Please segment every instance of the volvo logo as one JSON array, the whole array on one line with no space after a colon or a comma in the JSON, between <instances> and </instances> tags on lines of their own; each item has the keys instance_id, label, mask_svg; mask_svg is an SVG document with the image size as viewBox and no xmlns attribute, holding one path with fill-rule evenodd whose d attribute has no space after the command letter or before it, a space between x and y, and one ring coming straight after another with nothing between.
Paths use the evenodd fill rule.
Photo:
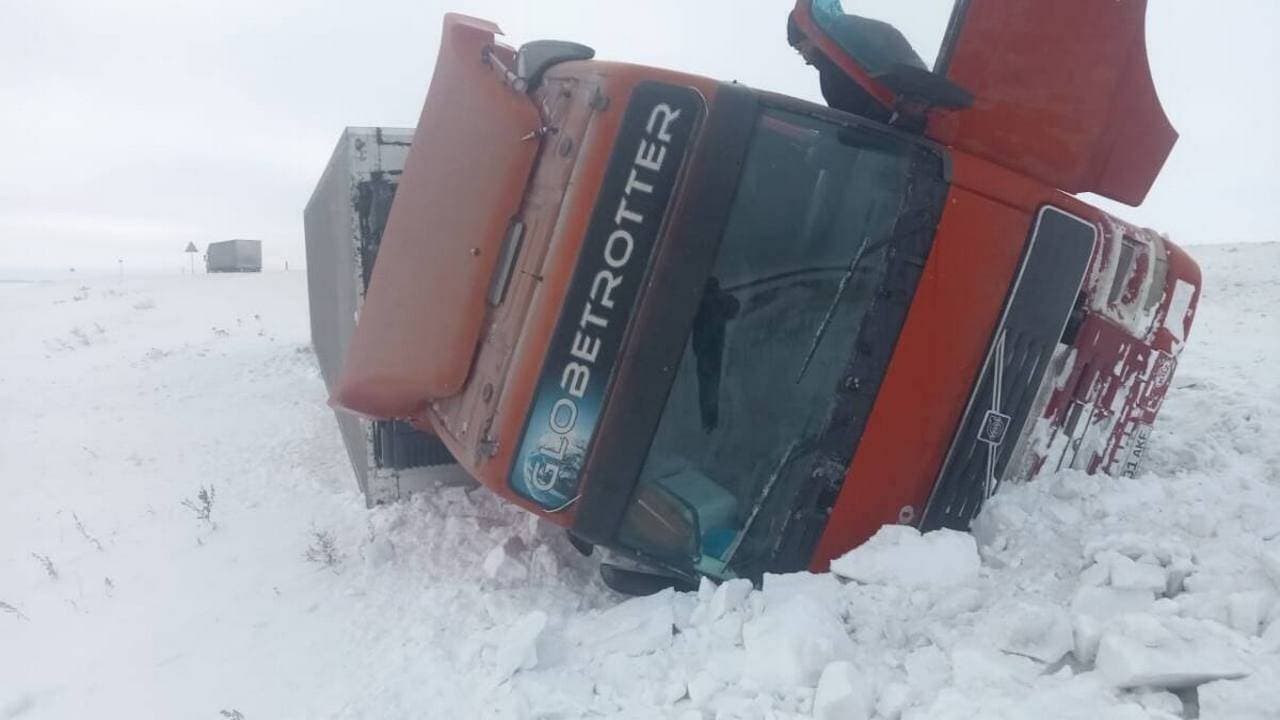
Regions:
<instances>
[{"instance_id":1,"label":"volvo logo","mask_svg":"<svg viewBox=\"0 0 1280 720\"><path fill-rule=\"evenodd\" d=\"M1000 479L995 475L1000 446L1008 431L1012 418L1001 411L1002 401L1007 330L1002 329L997 339L993 359L993 372L992 402L983 419L978 435L978 440L987 444L986 481L984 491L984 500L989 498L995 493Z\"/></svg>"},{"instance_id":2,"label":"volvo logo","mask_svg":"<svg viewBox=\"0 0 1280 720\"><path fill-rule=\"evenodd\" d=\"M1010 416L995 410L988 410L985 415L978 436L980 440L994 446L998 446L1002 443L1012 420Z\"/></svg>"}]
</instances>

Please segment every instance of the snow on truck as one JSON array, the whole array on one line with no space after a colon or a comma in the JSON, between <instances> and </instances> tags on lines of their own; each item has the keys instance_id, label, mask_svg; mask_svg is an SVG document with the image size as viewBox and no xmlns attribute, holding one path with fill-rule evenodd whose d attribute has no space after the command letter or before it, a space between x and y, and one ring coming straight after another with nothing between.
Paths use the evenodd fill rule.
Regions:
<instances>
[{"instance_id":1,"label":"snow on truck","mask_svg":"<svg viewBox=\"0 0 1280 720\"><path fill-rule=\"evenodd\" d=\"M965 529L998 487L1066 467L1118 475L1135 473L1194 315L1201 280L1196 263L1166 237L1115 218L1074 195L1088 191L1136 206L1143 200L1177 138L1156 98L1146 59L1142 0L957 1L936 63L929 69L896 27L846 12L836 0L798 0L788 19L788 40L819 73L827 106L669 70L595 60L588 46L548 40L507 48L491 22L448 14L425 106L401 166L386 171L397 185L376 239L345 232L358 212L339 213L345 253L378 258L369 275L334 283L310 264L314 325L317 296L342 292L361 302L341 311L352 332L326 352L341 369L326 373L334 405L345 413L413 426L412 442L440 448L490 491L567 530L580 548L607 547L606 580L625 591L804 569L818 570L889 523ZM324 213L362 200L354 190L308 207L308 244L323 242ZM367 443L352 452L357 465L367 460Z\"/></svg>"}]
</instances>

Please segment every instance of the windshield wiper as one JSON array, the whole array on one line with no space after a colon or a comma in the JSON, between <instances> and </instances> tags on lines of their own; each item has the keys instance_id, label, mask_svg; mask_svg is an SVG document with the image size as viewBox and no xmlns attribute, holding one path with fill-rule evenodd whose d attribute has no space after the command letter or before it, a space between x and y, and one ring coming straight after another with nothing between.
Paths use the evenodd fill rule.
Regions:
<instances>
[{"instance_id":1,"label":"windshield wiper","mask_svg":"<svg viewBox=\"0 0 1280 720\"><path fill-rule=\"evenodd\" d=\"M730 293L722 290L718 279L712 275L707 281L702 298L695 316L691 336L691 344L695 359L700 415L704 432L710 432L718 425L719 392L727 323L739 313L741 303Z\"/></svg>"},{"instance_id":2,"label":"windshield wiper","mask_svg":"<svg viewBox=\"0 0 1280 720\"><path fill-rule=\"evenodd\" d=\"M792 457L800 441L799 437L790 443L759 495L742 527L721 557L727 567L733 559L742 543L753 526L764 506L770 498L779 478L789 466Z\"/></svg>"},{"instance_id":3,"label":"windshield wiper","mask_svg":"<svg viewBox=\"0 0 1280 720\"><path fill-rule=\"evenodd\" d=\"M868 248L870 236L864 236L857 250L850 260L842 277L836 292L813 338L809 349L795 380L798 385L806 372L819 346L829 327L836 310L851 280L855 270ZM885 243L877 243L877 247Z\"/></svg>"}]
</instances>

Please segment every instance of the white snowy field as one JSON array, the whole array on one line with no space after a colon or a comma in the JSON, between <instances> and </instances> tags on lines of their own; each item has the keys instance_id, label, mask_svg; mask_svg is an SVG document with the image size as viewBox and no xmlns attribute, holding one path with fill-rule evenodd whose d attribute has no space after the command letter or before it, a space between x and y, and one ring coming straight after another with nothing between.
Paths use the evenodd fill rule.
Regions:
<instances>
[{"instance_id":1,"label":"white snowy field","mask_svg":"<svg viewBox=\"0 0 1280 720\"><path fill-rule=\"evenodd\" d=\"M1280 718L1280 244L1194 248L1205 270L1205 298L1138 480L1063 474L1001 491L970 535L891 529L837 563L838 575L770 576L759 592L740 582L625 601L602 587L591 560L580 557L558 531L495 501L484 490L441 487L396 506L366 510L354 484L309 346L303 273L0 282L0 634L0 720L142 718L701 718L1244 718ZM198 517L200 489L212 492L208 519Z\"/></svg>"}]
</instances>

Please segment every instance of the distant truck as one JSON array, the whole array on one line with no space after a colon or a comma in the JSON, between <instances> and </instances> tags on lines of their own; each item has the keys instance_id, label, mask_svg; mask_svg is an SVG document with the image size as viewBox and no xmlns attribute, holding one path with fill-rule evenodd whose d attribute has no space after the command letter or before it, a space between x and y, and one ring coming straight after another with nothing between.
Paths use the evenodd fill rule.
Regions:
<instances>
[{"instance_id":1,"label":"distant truck","mask_svg":"<svg viewBox=\"0 0 1280 720\"><path fill-rule=\"evenodd\" d=\"M226 241L212 243L208 245L205 258L207 272L260 272L262 268L262 244L260 240L235 239Z\"/></svg>"}]
</instances>

